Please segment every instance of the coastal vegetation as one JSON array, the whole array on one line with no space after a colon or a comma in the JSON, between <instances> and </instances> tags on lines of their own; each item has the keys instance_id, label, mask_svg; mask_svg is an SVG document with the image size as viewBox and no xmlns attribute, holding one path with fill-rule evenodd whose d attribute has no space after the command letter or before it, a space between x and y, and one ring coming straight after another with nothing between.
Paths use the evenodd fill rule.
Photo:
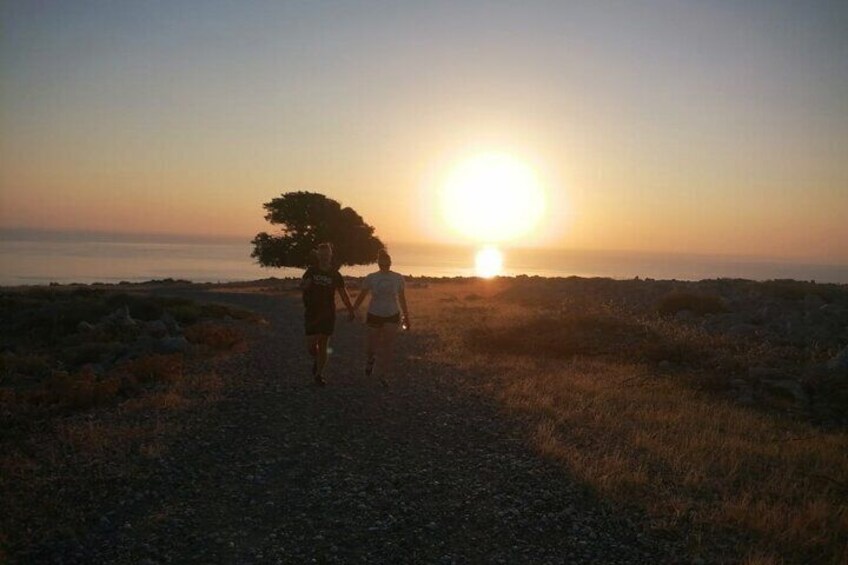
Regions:
<instances>
[{"instance_id":1,"label":"coastal vegetation","mask_svg":"<svg viewBox=\"0 0 848 565\"><path fill-rule=\"evenodd\" d=\"M622 514L644 516L654 537L686 544L686 559L757 564L792 562L841 563L848 558L848 352L848 287L801 281L706 280L701 282L521 277L489 279L408 279L407 292L414 329L400 341L414 340L422 371L399 375L396 394L404 394L404 379L447 380L473 398L501 406L505 418L517 422L521 441ZM0 492L12 514L31 528L31 535L15 530L17 548L26 543L26 535L73 537L73 512L86 513L51 497L51 485L59 484L77 500L95 500L98 488L131 480L144 461L160 462L173 444L191 440L193 426L202 427L205 409L242 384L214 361L245 349L263 320L253 312L215 303L206 292L227 292L230 303L268 305L278 298L298 302L297 280L269 279L247 283L45 287L5 290L0 297L5 308L0 406L3 420ZM338 367L359 389L368 386L347 367ZM287 357L299 353L300 341L284 344Z\"/></svg>"},{"instance_id":2,"label":"coastal vegetation","mask_svg":"<svg viewBox=\"0 0 848 565\"><path fill-rule=\"evenodd\" d=\"M32 411L52 413L83 409L106 404L137 394L143 385L176 381L182 372L183 357L203 355L211 351L229 351L243 342L240 331L227 320L250 319L253 314L212 303L202 304L186 299L81 287L35 287L30 289L6 291L0 297L5 314L0 333L3 351L0 355L0 400L10 421L5 421L3 427L9 434L17 417Z\"/></svg>"},{"instance_id":3,"label":"coastal vegetation","mask_svg":"<svg viewBox=\"0 0 848 565\"><path fill-rule=\"evenodd\" d=\"M439 349L432 354L463 370L469 387L497 399L510 413L526 422L526 440L542 455L556 461L603 497L645 512L659 531L685 531L695 557L718 542L728 559L751 563L810 562L845 562L848 557L848 372L848 287L795 281L712 280L699 282L520 277L516 279L483 280L429 284L426 291L410 292L420 331L434 332Z\"/></svg>"}]
</instances>

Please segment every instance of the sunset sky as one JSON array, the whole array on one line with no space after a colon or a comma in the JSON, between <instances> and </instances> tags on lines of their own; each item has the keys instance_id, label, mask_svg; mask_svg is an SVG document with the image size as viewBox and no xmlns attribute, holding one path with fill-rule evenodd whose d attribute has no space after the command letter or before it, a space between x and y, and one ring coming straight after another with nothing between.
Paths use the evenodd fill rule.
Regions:
<instances>
[{"instance_id":1,"label":"sunset sky","mask_svg":"<svg viewBox=\"0 0 848 565\"><path fill-rule=\"evenodd\" d=\"M721 253L848 262L848 2L796 1L377 2L59 1L6 0L0 4L0 199L0 227L16 227L245 236L267 229L261 204L285 191L312 189L354 207L389 242L447 242L464 240L444 219L437 197L456 168L480 153L506 154L533 171L546 204L538 225L511 243L544 247Z\"/></svg>"}]
</instances>

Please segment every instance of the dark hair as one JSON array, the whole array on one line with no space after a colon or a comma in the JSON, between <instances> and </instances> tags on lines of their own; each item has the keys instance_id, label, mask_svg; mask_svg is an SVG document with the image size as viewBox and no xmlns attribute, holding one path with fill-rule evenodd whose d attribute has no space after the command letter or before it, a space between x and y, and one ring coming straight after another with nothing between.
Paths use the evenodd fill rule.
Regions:
<instances>
[{"instance_id":1,"label":"dark hair","mask_svg":"<svg viewBox=\"0 0 848 565\"><path fill-rule=\"evenodd\" d=\"M392 260L391 257L384 247L378 250L377 255L377 260L378 264L381 260L386 260L391 265Z\"/></svg>"},{"instance_id":2,"label":"dark hair","mask_svg":"<svg viewBox=\"0 0 848 565\"><path fill-rule=\"evenodd\" d=\"M323 242L325 243L321 243L317 246L316 251L318 250L327 249L331 252L333 251L333 247L331 243L327 242Z\"/></svg>"}]
</instances>

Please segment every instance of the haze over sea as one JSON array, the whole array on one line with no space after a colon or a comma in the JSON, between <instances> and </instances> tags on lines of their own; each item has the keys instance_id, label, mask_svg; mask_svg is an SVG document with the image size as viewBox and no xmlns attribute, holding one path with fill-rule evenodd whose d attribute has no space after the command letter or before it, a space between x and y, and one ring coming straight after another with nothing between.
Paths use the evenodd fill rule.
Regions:
<instances>
[{"instance_id":1,"label":"haze over sea","mask_svg":"<svg viewBox=\"0 0 848 565\"><path fill-rule=\"evenodd\" d=\"M158 235L19 230L0 230L0 284L7 286L56 283L135 282L167 278L182 279L198 282L223 282L298 276L302 271L294 268L274 269L259 267L250 256L251 246L248 238L193 238ZM629 252L502 248L504 255L503 276L523 275L553 277L579 276L583 277L642 278L697 280L710 278L781 279L814 280L818 282L848 283L848 264L817 264L751 257L647 253ZM457 276L474 276L474 255L478 248L470 246L444 246L396 243L389 246L394 258L394 270L408 276L452 277ZM344 275L361 276L373 270L373 265L342 268Z\"/></svg>"}]
</instances>

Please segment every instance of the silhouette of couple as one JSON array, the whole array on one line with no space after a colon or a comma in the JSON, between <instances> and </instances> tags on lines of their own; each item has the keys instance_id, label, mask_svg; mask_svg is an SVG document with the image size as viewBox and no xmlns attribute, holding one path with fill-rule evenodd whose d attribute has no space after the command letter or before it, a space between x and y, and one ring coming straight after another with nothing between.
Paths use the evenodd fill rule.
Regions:
<instances>
[{"instance_id":1,"label":"silhouette of couple","mask_svg":"<svg viewBox=\"0 0 848 565\"><path fill-rule=\"evenodd\" d=\"M337 292L347 308L350 322L355 320L358 308L370 293L371 298L366 318L367 328L365 374L371 376L376 366L382 386L388 386L393 356L394 344L399 325L409 328L409 315L404 290L404 278L391 270L391 258L384 248L379 251L377 261L380 270L365 276L355 303L351 303L343 278L332 262L332 247L328 242L317 246L313 265L307 268L300 283L305 310L305 330L307 351L313 360L312 377L317 385L322 386L326 384L324 372L327 365L329 340L334 331L336 312L335 296Z\"/></svg>"}]
</instances>

